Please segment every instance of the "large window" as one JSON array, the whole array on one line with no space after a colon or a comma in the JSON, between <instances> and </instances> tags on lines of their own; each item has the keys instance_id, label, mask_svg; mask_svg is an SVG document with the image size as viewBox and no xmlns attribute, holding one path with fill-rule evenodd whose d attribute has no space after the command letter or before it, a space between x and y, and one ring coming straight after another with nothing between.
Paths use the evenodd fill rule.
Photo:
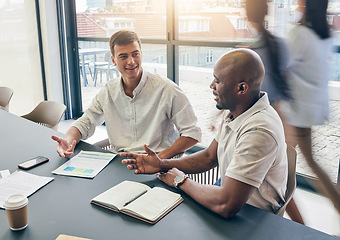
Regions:
<instances>
[{"instance_id":1,"label":"large window","mask_svg":"<svg viewBox=\"0 0 340 240\"><path fill-rule=\"evenodd\" d=\"M98 64L107 62L106 53L109 49L108 42L110 36L115 32L121 29L129 29L134 31L142 38L143 65L145 69L168 77L180 85L187 95L193 106L199 120L199 124L203 132L203 140L200 145L207 146L215 135L214 128L219 124L219 112L215 107L212 92L209 86L213 78L212 73L214 64L220 56L242 42L251 41L254 36L249 29L244 8L244 0L229 0L225 1L215 0L122 0L116 1L76 0L79 62L79 70L83 109L87 107L94 94L105 84L107 80L118 75L114 72L96 71ZM297 0L269 0L269 13L265 20L265 27L276 35L285 37L298 15L295 11ZM333 28L334 41L338 46L340 42L339 32L340 28L340 0L329 0L328 19ZM317 159L326 169L334 182L336 182L339 162L339 155L325 157L316 153ZM323 141L320 137L325 130L321 127L315 129L316 149L324 147L326 152L334 152L336 142L331 140L324 146ZM340 71L340 60L339 53L335 52L331 60L331 81L339 81ZM312 175L311 170L307 168L303 158L299 154L297 170L301 174ZM339 104L339 101L331 100L331 108ZM334 123L334 116L332 111L329 125ZM329 134L324 138L331 138L335 135Z\"/></svg>"}]
</instances>

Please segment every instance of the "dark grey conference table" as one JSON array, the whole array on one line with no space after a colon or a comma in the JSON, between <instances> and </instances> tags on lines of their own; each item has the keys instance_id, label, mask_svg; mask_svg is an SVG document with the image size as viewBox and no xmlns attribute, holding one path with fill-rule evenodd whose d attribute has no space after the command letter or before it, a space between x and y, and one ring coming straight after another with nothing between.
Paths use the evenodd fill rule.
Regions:
<instances>
[{"instance_id":1,"label":"dark grey conference table","mask_svg":"<svg viewBox=\"0 0 340 240\"><path fill-rule=\"evenodd\" d=\"M182 194L185 201L153 226L136 219L90 204L92 198L124 180L139 181L151 185L160 186L176 191L156 179L155 175L136 176L121 164L121 157L117 157L93 179L89 179L54 175L51 172L67 160L58 156L55 142L50 139L52 134L62 136L62 134L4 111L0 109L0 170L9 169L11 173L18 169L17 164L25 160L41 155L48 157L51 161L26 172L43 176L54 177L54 180L29 197L28 213L29 225L25 230L17 232L11 231L8 226L5 210L0 210L0 239L5 240L17 239L34 240L42 240L55 239L60 234L65 234L93 239L172 239L238 239L243 240L262 239L274 240L289 239L338 239L318 231L248 205L244 206L242 210L232 219L224 219L202 207L185 194ZM103 151L98 148L82 141L77 147L77 151L82 150Z\"/></svg>"}]
</instances>

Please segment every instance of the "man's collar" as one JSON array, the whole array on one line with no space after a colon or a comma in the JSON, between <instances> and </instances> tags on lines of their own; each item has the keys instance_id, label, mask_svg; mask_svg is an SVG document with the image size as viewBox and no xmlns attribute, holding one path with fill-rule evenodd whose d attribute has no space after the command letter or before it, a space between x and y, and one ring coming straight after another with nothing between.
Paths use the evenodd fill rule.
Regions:
<instances>
[{"instance_id":1,"label":"man's collar","mask_svg":"<svg viewBox=\"0 0 340 240\"><path fill-rule=\"evenodd\" d=\"M146 83L147 75L148 77L148 72L146 70L142 69L142 73L141 78L136 88L134 89L133 94L134 98L141 92ZM124 93L125 95L123 84L123 80L121 76L120 86L122 93Z\"/></svg>"},{"instance_id":2,"label":"man's collar","mask_svg":"<svg viewBox=\"0 0 340 240\"><path fill-rule=\"evenodd\" d=\"M134 97L138 95L141 91L145 85L148 73L148 72L143 69L142 68L142 73L141 78L139 82L139 83L135 89L134 88L133 95Z\"/></svg>"},{"instance_id":3,"label":"man's collar","mask_svg":"<svg viewBox=\"0 0 340 240\"><path fill-rule=\"evenodd\" d=\"M243 124L249 117L261 111L266 108L270 105L268 98L268 96L266 92L261 92L260 95L260 97L256 103L250 108L234 119L230 119L231 113L227 114L223 120L229 122L228 125L232 130L236 132Z\"/></svg>"}]
</instances>

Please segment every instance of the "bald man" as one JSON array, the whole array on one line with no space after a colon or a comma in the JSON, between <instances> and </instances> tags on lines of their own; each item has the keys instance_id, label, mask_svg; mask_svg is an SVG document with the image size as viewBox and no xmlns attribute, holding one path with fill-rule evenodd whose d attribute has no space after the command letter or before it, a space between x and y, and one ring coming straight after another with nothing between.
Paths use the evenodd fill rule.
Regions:
<instances>
[{"instance_id":1,"label":"bald man","mask_svg":"<svg viewBox=\"0 0 340 240\"><path fill-rule=\"evenodd\" d=\"M216 63L214 70L214 79L210 86L215 97L216 107L220 109L225 109L223 119L215 139L211 143L209 147L199 152L175 160L159 159L154 151L145 146L146 155L141 155L121 152L121 156L129 158L122 161L131 170L136 174L151 174L156 173L159 179L169 185L182 190L203 206L228 219L238 213L245 203L276 213L284 203L284 195L286 190L287 176L287 164L286 147L282 123L276 111L270 106L267 94L260 91L264 70L260 57L254 51L247 49L238 49L223 55ZM209 170L218 165L222 177L221 186L209 185L202 185L186 177L184 173L197 173Z\"/></svg>"}]
</instances>

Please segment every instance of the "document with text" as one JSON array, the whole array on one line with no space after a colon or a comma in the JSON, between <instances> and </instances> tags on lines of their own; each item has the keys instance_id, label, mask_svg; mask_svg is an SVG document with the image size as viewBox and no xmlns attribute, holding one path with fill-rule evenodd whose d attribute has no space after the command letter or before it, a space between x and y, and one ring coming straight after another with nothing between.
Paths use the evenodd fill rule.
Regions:
<instances>
[{"instance_id":1,"label":"document with text","mask_svg":"<svg viewBox=\"0 0 340 240\"><path fill-rule=\"evenodd\" d=\"M53 177L45 177L32 174L21 171L17 171L4 178L0 179L0 208L4 208L3 205L9 196L16 194L21 194L27 197L31 195L54 179Z\"/></svg>"},{"instance_id":2,"label":"document with text","mask_svg":"<svg viewBox=\"0 0 340 240\"><path fill-rule=\"evenodd\" d=\"M80 151L77 155L73 156L73 157L51 173L55 174L68 176L72 176L88 178L94 178L105 166L109 164L112 159L117 155L112 153L107 153L87 151Z\"/></svg>"}]
</instances>

